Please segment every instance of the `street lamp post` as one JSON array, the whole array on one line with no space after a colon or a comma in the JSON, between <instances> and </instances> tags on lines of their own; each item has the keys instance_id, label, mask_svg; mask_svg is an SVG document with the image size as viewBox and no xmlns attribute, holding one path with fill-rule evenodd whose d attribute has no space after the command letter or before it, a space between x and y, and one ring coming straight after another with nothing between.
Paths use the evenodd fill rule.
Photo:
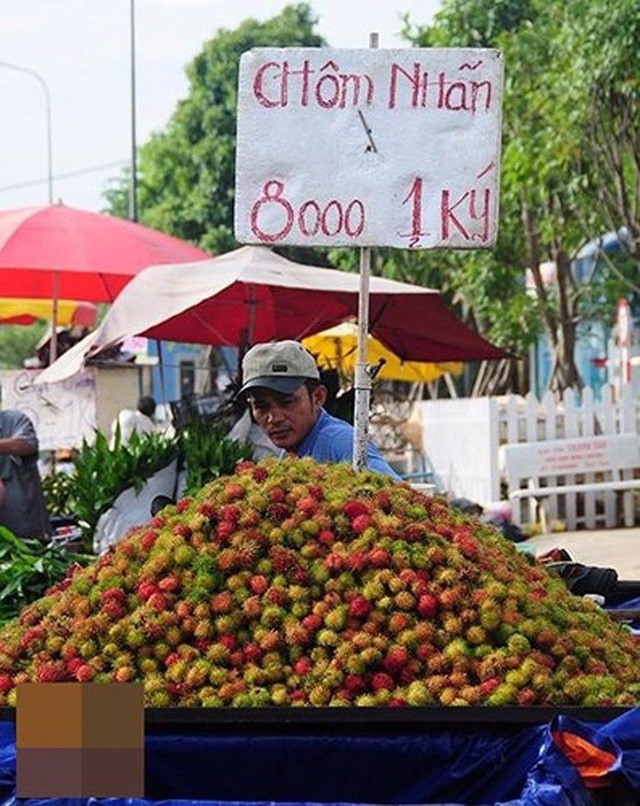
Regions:
<instances>
[{"instance_id":1,"label":"street lamp post","mask_svg":"<svg viewBox=\"0 0 640 806\"><path fill-rule=\"evenodd\" d=\"M131 221L136 222L138 218L137 205L137 165L136 120L136 67L135 44L135 0L130 0L130 68L131 90L131 182L129 198L129 217Z\"/></svg>"},{"instance_id":2,"label":"street lamp post","mask_svg":"<svg viewBox=\"0 0 640 806\"><path fill-rule=\"evenodd\" d=\"M4 61L0 61L0 66L29 75L37 80L44 93L45 100L46 120L47 156L47 168L48 198L49 204L53 204L53 181L52 158L52 138L51 115L51 105L49 89L43 77L33 69L10 63Z\"/></svg>"}]
</instances>

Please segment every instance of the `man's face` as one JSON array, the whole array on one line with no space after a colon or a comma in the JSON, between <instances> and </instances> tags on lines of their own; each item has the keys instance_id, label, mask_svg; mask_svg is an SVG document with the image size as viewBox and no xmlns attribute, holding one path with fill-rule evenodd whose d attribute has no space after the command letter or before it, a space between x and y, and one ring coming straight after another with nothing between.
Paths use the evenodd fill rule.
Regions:
<instances>
[{"instance_id":1,"label":"man's face","mask_svg":"<svg viewBox=\"0 0 640 806\"><path fill-rule=\"evenodd\" d=\"M265 388L255 388L248 397L251 412L255 421L277 447L293 451L305 438L315 425L321 408L326 398L326 389L322 385L310 390L304 385L291 394L281 394Z\"/></svg>"}]
</instances>

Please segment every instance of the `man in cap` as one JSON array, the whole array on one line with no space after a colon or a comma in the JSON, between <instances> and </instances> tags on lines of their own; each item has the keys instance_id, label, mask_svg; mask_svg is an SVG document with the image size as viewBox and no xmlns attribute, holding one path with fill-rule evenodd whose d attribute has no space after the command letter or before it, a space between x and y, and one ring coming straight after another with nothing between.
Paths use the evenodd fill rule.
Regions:
<instances>
[{"instance_id":1,"label":"man in cap","mask_svg":"<svg viewBox=\"0 0 640 806\"><path fill-rule=\"evenodd\" d=\"M245 355L242 363L243 383L239 393L247 399L253 419L277 447L300 456L310 456L321 462L353 462L353 430L351 424L330 415L323 409L328 389L321 383L320 375L315 359L298 341L290 340L254 345ZM382 457L376 447L369 443L367 447L366 462L368 468L400 480L399 476Z\"/></svg>"}]
</instances>

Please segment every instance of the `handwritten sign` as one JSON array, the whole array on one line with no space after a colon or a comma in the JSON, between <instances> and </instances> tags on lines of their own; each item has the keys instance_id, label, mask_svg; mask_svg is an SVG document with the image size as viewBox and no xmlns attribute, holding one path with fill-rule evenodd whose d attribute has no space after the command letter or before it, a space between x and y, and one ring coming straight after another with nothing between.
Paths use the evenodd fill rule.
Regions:
<instances>
[{"instance_id":1,"label":"handwritten sign","mask_svg":"<svg viewBox=\"0 0 640 806\"><path fill-rule=\"evenodd\" d=\"M260 48L244 53L240 61L237 144L235 234L240 243L312 245L390 246L413 249L491 247L498 232L502 60L499 51L484 49L343 50L300 48Z\"/></svg>"},{"instance_id":2,"label":"handwritten sign","mask_svg":"<svg viewBox=\"0 0 640 806\"><path fill-rule=\"evenodd\" d=\"M96 419L96 376L94 368L86 368L72 377L58 383L36 385L32 383L41 370L10 370L1 372L2 409L16 409L29 416L33 423L38 437L40 450L55 450L61 448L81 447L83 438L92 443L95 439Z\"/></svg>"}]
</instances>

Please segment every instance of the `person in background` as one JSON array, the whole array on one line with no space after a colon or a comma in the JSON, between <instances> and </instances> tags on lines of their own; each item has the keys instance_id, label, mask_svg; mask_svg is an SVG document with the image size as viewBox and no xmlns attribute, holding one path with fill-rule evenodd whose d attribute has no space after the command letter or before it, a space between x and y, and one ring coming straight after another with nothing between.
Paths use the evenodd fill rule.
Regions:
<instances>
[{"instance_id":1,"label":"person in background","mask_svg":"<svg viewBox=\"0 0 640 806\"><path fill-rule=\"evenodd\" d=\"M269 456L279 456L281 452L252 418L247 408L233 426L228 435L232 439L240 443L247 442L253 446L253 451L252 458L257 461Z\"/></svg>"},{"instance_id":2,"label":"person in background","mask_svg":"<svg viewBox=\"0 0 640 806\"><path fill-rule=\"evenodd\" d=\"M255 345L245 355L242 362L242 386L239 392L247 401L252 418L272 442L284 453L289 452L301 457L310 456L320 462L353 462L354 429L352 425L327 413L323 407L327 397L327 390L321 381L318 367L312 355L297 341L286 340ZM368 469L386 474L398 481L400 477L383 458L375 446L367 444L366 463Z\"/></svg>"},{"instance_id":3,"label":"person in background","mask_svg":"<svg viewBox=\"0 0 640 806\"><path fill-rule=\"evenodd\" d=\"M16 535L25 538L45 538L53 532L46 508L38 465L38 441L33 423L27 415L15 410L0 411L0 525L4 526Z\"/></svg>"},{"instance_id":4,"label":"person in background","mask_svg":"<svg viewBox=\"0 0 640 806\"><path fill-rule=\"evenodd\" d=\"M158 427L154 419L154 415L156 408L156 402L154 398L150 396L142 396L138 402L136 410L124 409L119 413L117 417L113 422L111 428L111 448L115 443L117 430L120 429L120 441L123 445L129 442L131 436L135 431L139 434L150 433L157 431Z\"/></svg>"}]
</instances>

